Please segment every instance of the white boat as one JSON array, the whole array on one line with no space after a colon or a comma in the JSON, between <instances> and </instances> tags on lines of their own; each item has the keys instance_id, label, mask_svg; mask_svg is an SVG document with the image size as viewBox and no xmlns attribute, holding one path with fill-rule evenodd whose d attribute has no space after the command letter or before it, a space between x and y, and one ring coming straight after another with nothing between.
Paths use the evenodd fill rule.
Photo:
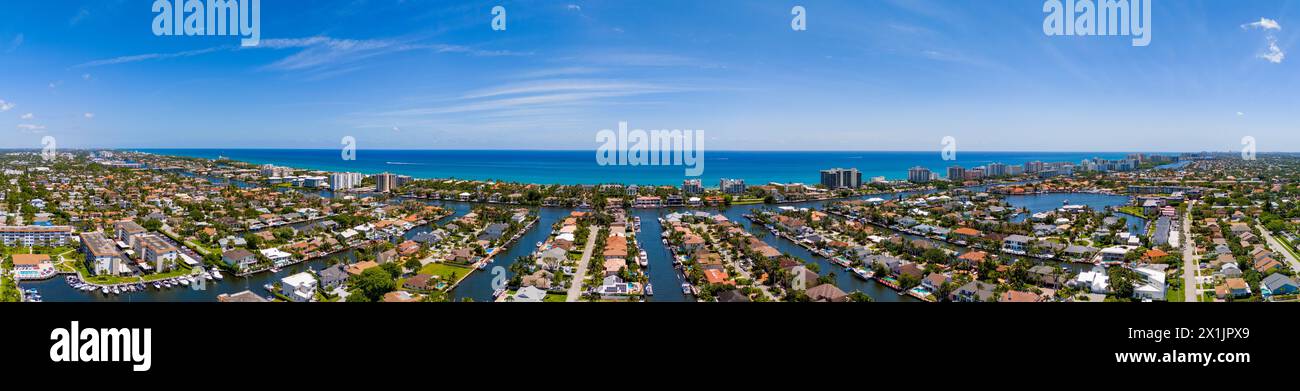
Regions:
<instances>
[{"instance_id":1,"label":"white boat","mask_svg":"<svg viewBox=\"0 0 1300 391\"><path fill-rule=\"evenodd\" d=\"M857 276L865 280L869 280L874 277L874 273L875 272L860 268L854 268L850 270Z\"/></svg>"},{"instance_id":2,"label":"white boat","mask_svg":"<svg viewBox=\"0 0 1300 391\"><path fill-rule=\"evenodd\" d=\"M683 294L685 294L689 295L693 293L692 290L691 285L688 283L684 283L681 285Z\"/></svg>"},{"instance_id":3,"label":"white boat","mask_svg":"<svg viewBox=\"0 0 1300 391\"><path fill-rule=\"evenodd\" d=\"M653 296L653 288L652 284L648 283L647 283L645 287L645 291L646 295L651 296Z\"/></svg>"},{"instance_id":4,"label":"white boat","mask_svg":"<svg viewBox=\"0 0 1300 391\"><path fill-rule=\"evenodd\" d=\"M222 275L218 269L213 269L211 273L212 273L212 277L217 280L222 280L223 276Z\"/></svg>"},{"instance_id":5,"label":"white boat","mask_svg":"<svg viewBox=\"0 0 1300 391\"><path fill-rule=\"evenodd\" d=\"M108 287L106 286L101 288L101 293L106 295L110 292Z\"/></svg>"}]
</instances>

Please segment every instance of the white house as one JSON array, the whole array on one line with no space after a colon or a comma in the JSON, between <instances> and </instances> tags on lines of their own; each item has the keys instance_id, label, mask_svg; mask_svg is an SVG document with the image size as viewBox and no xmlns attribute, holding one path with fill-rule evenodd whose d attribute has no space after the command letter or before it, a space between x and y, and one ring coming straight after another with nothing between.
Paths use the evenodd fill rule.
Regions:
<instances>
[{"instance_id":1,"label":"white house","mask_svg":"<svg viewBox=\"0 0 1300 391\"><path fill-rule=\"evenodd\" d=\"M283 278L281 281L282 289L282 294L295 302L310 302L314 297L317 284L315 277L306 271Z\"/></svg>"},{"instance_id":2,"label":"white house","mask_svg":"<svg viewBox=\"0 0 1300 391\"><path fill-rule=\"evenodd\" d=\"M261 249L260 253L272 262L275 267L282 267L292 262L291 254L283 251L277 248Z\"/></svg>"},{"instance_id":3,"label":"white house","mask_svg":"<svg viewBox=\"0 0 1300 391\"><path fill-rule=\"evenodd\" d=\"M1163 271L1142 267L1133 269L1144 277L1143 283L1134 287L1134 298L1164 301L1166 292L1165 279L1166 275Z\"/></svg>"}]
</instances>

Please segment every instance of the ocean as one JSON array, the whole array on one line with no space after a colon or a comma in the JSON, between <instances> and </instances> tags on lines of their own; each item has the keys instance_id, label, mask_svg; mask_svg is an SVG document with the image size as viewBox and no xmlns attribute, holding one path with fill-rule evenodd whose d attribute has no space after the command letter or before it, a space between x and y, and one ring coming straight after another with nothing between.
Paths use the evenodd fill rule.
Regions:
<instances>
[{"instance_id":1,"label":"ocean","mask_svg":"<svg viewBox=\"0 0 1300 391\"><path fill-rule=\"evenodd\" d=\"M699 178L706 187L716 186L721 178L742 178L751 185L779 182L819 183L821 170L833 168L856 168L862 172L864 182L877 175L891 179L905 179L909 168L916 166L926 167L942 176L946 174L946 168L954 164L969 168L997 162L1013 165L1034 161L1054 162L1059 161L1077 162L1092 158L1117 159L1125 157L1128 153L1048 152L959 152L956 161L943 161L939 152L767 151L706 151L700 177L687 177L685 166L602 166L597 163L594 151L490 150L357 150L356 160L343 160L340 150L328 149L135 149L140 152L168 155L215 159L221 157L258 164L271 164L324 171L374 173L387 172L421 178L450 178L548 184L591 184L614 183L646 185L680 185L684 179Z\"/></svg>"}]
</instances>

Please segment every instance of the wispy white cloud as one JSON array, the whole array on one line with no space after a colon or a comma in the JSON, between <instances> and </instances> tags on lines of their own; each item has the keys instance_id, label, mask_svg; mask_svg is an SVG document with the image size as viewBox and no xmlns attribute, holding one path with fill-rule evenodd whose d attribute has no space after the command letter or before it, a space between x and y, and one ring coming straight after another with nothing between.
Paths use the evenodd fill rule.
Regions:
<instances>
[{"instance_id":1,"label":"wispy white cloud","mask_svg":"<svg viewBox=\"0 0 1300 391\"><path fill-rule=\"evenodd\" d=\"M15 105L14 104L1 99L0 100L0 112L3 112L8 111L15 107Z\"/></svg>"},{"instance_id":2,"label":"wispy white cloud","mask_svg":"<svg viewBox=\"0 0 1300 391\"><path fill-rule=\"evenodd\" d=\"M95 114L91 112L87 112L83 114L83 117L87 119L93 119L95 116Z\"/></svg>"},{"instance_id":3,"label":"wispy white cloud","mask_svg":"<svg viewBox=\"0 0 1300 391\"><path fill-rule=\"evenodd\" d=\"M1281 30L1280 24L1275 20L1267 18L1261 17L1259 21L1245 24L1242 25L1242 28L1258 28L1266 30Z\"/></svg>"},{"instance_id":4,"label":"wispy white cloud","mask_svg":"<svg viewBox=\"0 0 1300 391\"><path fill-rule=\"evenodd\" d=\"M1278 40L1273 31L1280 31L1282 28L1278 22L1272 19L1261 17L1259 21L1247 23L1240 26L1244 29L1259 29L1265 31L1265 37L1267 45L1265 52L1257 55L1257 57L1265 60L1271 63L1277 64L1283 62L1285 54L1278 44Z\"/></svg>"},{"instance_id":5,"label":"wispy white cloud","mask_svg":"<svg viewBox=\"0 0 1300 391\"><path fill-rule=\"evenodd\" d=\"M1275 64L1280 63L1284 60L1285 54L1278 45L1277 38L1273 36L1267 37L1268 44L1268 48L1266 52L1259 55L1259 57Z\"/></svg>"},{"instance_id":6,"label":"wispy white cloud","mask_svg":"<svg viewBox=\"0 0 1300 391\"><path fill-rule=\"evenodd\" d=\"M222 50L226 50L230 47L214 47L212 48L200 49L169 53L152 53L124 56L117 57L92 61L75 65L71 68L99 67L99 66L123 64L151 60L157 60L188 57L211 53Z\"/></svg>"},{"instance_id":7,"label":"wispy white cloud","mask_svg":"<svg viewBox=\"0 0 1300 391\"><path fill-rule=\"evenodd\" d=\"M90 16L90 12L88 8L82 6L77 12L69 21L69 25L75 26Z\"/></svg>"},{"instance_id":8,"label":"wispy white cloud","mask_svg":"<svg viewBox=\"0 0 1300 391\"><path fill-rule=\"evenodd\" d=\"M22 120L31 120L35 118L34 113L27 113L20 116L21 121Z\"/></svg>"},{"instance_id":9,"label":"wispy white cloud","mask_svg":"<svg viewBox=\"0 0 1300 391\"><path fill-rule=\"evenodd\" d=\"M36 124L19 124L15 126L21 130L27 132L31 132L36 133L41 132L45 130L45 126Z\"/></svg>"},{"instance_id":10,"label":"wispy white cloud","mask_svg":"<svg viewBox=\"0 0 1300 391\"><path fill-rule=\"evenodd\" d=\"M613 80L582 80L559 79L533 81L511 84L468 92L448 102L444 105L396 110L378 113L377 116L419 116L460 113L470 113L487 114L509 110L534 109L533 114L551 113L550 109L561 107L569 108L604 103L611 99L644 95L689 91L691 88L685 87L648 83Z\"/></svg>"},{"instance_id":11,"label":"wispy white cloud","mask_svg":"<svg viewBox=\"0 0 1300 391\"><path fill-rule=\"evenodd\" d=\"M533 54L503 50L486 50L466 46L436 43L423 43L412 40L390 39L342 39L322 36L299 38L282 38L264 39L257 47L237 47L232 45L170 53L150 53L102 59L74 65L73 68L80 68L189 57L224 51L271 50L298 49L295 53L258 68L267 71L294 72L310 72L309 78L317 79L330 77L360 69L357 64L374 57L409 51L431 51L437 53L455 53L481 57L502 56L521 56Z\"/></svg>"}]
</instances>

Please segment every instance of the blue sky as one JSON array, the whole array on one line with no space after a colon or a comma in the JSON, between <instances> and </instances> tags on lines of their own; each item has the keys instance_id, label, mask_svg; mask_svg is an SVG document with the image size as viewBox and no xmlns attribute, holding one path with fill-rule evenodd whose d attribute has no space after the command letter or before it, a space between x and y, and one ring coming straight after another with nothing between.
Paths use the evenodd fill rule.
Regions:
<instances>
[{"instance_id":1,"label":"blue sky","mask_svg":"<svg viewBox=\"0 0 1300 391\"><path fill-rule=\"evenodd\" d=\"M338 148L341 137L355 136L359 148L512 149L595 149L595 133L627 120L633 128L704 129L709 150L933 150L950 135L966 150L1137 151L1239 150L1241 136L1255 136L1260 151L1300 151L1300 59L1283 57L1296 48L1300 11L1296 1L1154 1L1151 45L1134 48L1127 37L1045 36L1043 1L431 1L262 1L261 45L240 49L238 37L153 36L151 1L38 1L6 3L0 24L0 147L39 148L42 136L55 136L61 147L173 147ZM806 7L808 31L792 32L790 9L796 4ZM507 31L491 31L491 7L507 7Z\"/></svg>"}]
</instances>

